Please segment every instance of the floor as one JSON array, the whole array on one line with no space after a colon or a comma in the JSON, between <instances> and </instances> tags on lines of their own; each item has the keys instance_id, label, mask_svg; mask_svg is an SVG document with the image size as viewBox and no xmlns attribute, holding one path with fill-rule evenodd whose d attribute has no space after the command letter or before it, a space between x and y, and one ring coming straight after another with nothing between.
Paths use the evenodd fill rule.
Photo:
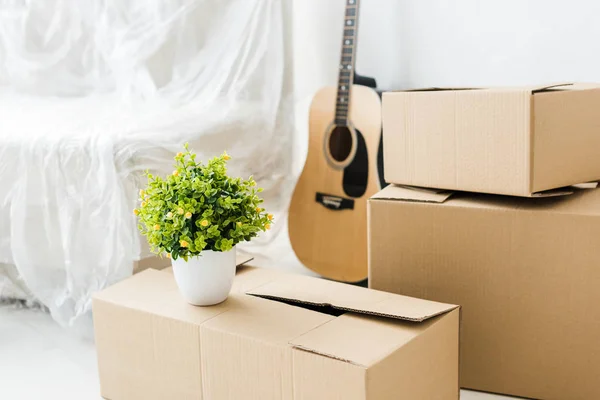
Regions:
<instances>
[{"instance_id":1,"label":"floor","mask_svg":"<svg viewBox=\"0 0 600 400\"><path fill-rule=\"evenodd\" d=\"M101 400L97 376L96 357L94 346L90 341L83 341L56 325L48 315L38 310L18 308L13 305L0 305L0 400L32 400L47 399L76 400ZM462 391L461 400L499 400L510 398L474 392Z\"/></svg>"}]
</instances>

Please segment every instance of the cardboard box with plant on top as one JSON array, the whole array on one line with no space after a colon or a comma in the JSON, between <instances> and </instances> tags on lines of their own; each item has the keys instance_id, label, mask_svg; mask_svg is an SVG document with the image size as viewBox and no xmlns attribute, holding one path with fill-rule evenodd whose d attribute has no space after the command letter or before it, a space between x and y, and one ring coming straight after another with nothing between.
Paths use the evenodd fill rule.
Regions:
<instances>
[{"instance_id":1,"label":"cardboard box with plant on top","mask_svg":"<svg viewBox=\"0 0 600 400\"><path fill-rule=\"evenodd\" d=\"M187 303L178 292L172 273L152 270L143 272L96 295L93 305L96 340L102 397L113 400L213 399L288 400L393 400L404 398L413 400L458 399L459 310L456 306L396 295L314 278L246 267L238 272L229 298L218 306L196 307Z\"/></svg>"},{"instance_id":2,"label":"cardboard box with plant on top","mask_svg":"<svg viewBox=\"0 0 600 400\"><path fill-rule=\"evenodd\" d=\"M165 177L147 172L147 186L140 190L139 205L133 212L139 219L139 229L149 242L151 251L172 260L173 271L175 279L184 298L193 305L206 306L217 304L226 299L233 283L236 267L236 245L241 242L249 241L270 228L274 217L262 207L263 200L258 194L263 190L257 187L253 178L244 179L227 175L227 163L231 158L226 152L205 162L196 159L197 155L185 143L184 150L175 155L174 172Z\"/></svg>"}]
</instances>

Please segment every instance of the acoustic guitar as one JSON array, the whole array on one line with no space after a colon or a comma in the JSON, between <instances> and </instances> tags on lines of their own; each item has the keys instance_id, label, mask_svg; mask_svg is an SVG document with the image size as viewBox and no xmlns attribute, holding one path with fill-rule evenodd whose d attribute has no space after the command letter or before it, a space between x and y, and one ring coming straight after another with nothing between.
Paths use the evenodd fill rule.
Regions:
<instances>
[{"instance_id":1,"label":"acoustic guitar","mask_svg":"<svg viewBox=\"0 0 600 400\"><path fill-rule=\"evenodd\" d=\"M316 93L310 106L309 121L309 142L307 160L292 197L289 215L289 234L292 246L300 261L308 268L327 278L347 282L357 282L367 278L368 265L367 254L367 199L385 185L382 175L381 102L378 93L371 88L353 84L355 60L359 0L346 0L343 38L337 87L324 87Z\"/></svg>"}]
</instances>

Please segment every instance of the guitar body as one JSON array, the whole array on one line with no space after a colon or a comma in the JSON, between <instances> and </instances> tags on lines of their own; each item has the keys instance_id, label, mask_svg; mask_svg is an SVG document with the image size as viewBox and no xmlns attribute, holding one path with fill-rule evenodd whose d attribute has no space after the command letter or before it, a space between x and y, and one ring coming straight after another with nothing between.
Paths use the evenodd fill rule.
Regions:
<instances>
[{"instance_id":1,"label":"guitar body","mask_svg":"<svg viewBox=\"0 0 600 400\"><path fill-rule=\"evenodd\" d=\"M378 161L381 138L381 100L374 89L352 84L352 104L348 111L348 126L339 128L334 123L336 112L336 87L326 87L317 92L310 107L309 126L309 143L307 159L291 201L289 216L289 235L295 253L306 267L329 279L348 282L356 282L366 279L368 271L367 248L367 199L380 190L380 181ZM336 129L347 129L344 137Z\"/></svg>"}]
</instances>

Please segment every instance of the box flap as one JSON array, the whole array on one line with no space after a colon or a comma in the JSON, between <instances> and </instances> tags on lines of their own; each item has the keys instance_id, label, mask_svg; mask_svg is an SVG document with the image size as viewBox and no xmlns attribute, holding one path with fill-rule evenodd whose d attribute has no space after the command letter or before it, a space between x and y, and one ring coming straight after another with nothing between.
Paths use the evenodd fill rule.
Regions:
<instances>
[{"instance_id":1,"label":"box flap","mask_svg":"<svg viewBox=\"0 0 600 400\"><path fill-rule=\"evenodd\" d=\"M581 90L600 89L600 83L586 82L576 82L571 84L554 86L551 87L552 91L576 91Z\"/></svg>"},{"instance_id":2,"label":"box flap","mask_svg":"<svg viewBox=\"0 0 600 400\"><path fill-rule=\"evenodd\" d=\"M545 90L557 88L564 89L568 89L569 86L573 86L573 82L564 82L562 83L558 83L542 85L531 86L527 88L533 93L541 92Z\"/></svg>"},{"instance_id":3,"label":"box flap","mask_svg":"<svg viewBox=\"0 0 600 400\"><path fill-rule=\"evenodd\" d=\"M444 91L456 91L479 90L513 90L515 89L531 91L533 93L541 92L547 90L554 89L569 90L572 88L576 89L589 88L594 88L599 87L599 84L590 83L584 84L569 82L561 82L557 83L536 85L520 86L484 87L432 87L408 89L384 92L384 96L387 93L410 92L421 92Z\"/></svg>"},{"instance_id":4,"label":"box flap","mask_svg":"<svg viewBox=\"0 0 600 400\"><path fill-rule=\"evenodd\" d=\"M439 323L439 319L431 319L419 324L402 321L378 318L372 318L362 315L348 313L317 327L294 339L289 342L294 348L313 353L330 358L367 368L382 360L409 343L433 326Z\"/></svg>"},{"instance_id":5,"label":"box flap","mask_svg":"<svg viewBox=\"0 0 600 400\"><path fill-rule=\"evenodd\" d=\"M480 90L484 88L466 87L427 87L425 88L419 88L407 89L387 91L383 93L383 97L390 93L414 92L421 92L444 91L453 91L476 90Z\"/></svg>"},{"instance_id":6,"label":"box flap","mask_svg":"<svg viewBox=\"0 0 600 400\"><path fill-rule=\"evenodd\" d=\"M302 276L286 275L274 281L270 282L246 292L247 294L269 299L292 302L320 307L329 307L339 310L416 322L421 322L456 308L457 306L393 294L311 277Z\"/></svg>"},{"instance_id":7,"label":"box flap","mask_svg":"<svg viewBox=\"0 0 600 400\"><path fill-rule=\"evenodd\" d=\"M209 330L221 334L232 335L259 340L264 343L285 345L291 340L335 318L333 316L297 307L292 307L286 304L254 296L249 296L239 293L231 293L227 300L229 304L229 309L202 324L201 334Z\"/></svg>"},{"instance_id":8,"label":"box flap","mask_svg":"<svg viewBox=\"0 0 600 400\"><path fill-rule=\"evenodd\" d=\"M413 187L397 185L388 185L388 186L371 197L370 199L377 200L399 200L420 202L439 203L443 203L452 196L454 192L445 190L431 189L417 187Z\"/></svg>"},{"instance_id":9,"label":"box flap","mask_svg":"<svg viewBox=\"0 0 600 400\"><path fill-rule=\"evenodd\" d=\"M164 272L150 269L144 271L113 285L102 291L98 292L93 296L94 308L98 302L122 308L132 309L175 320L198 325L219 314L227 311L232 303L226 302L210 307L193 307L183 300L173 276Z\"/></svg>"},{"instance_id":10,"label":"box flap","mask_svg":"<svg viewBox=\"0 0 600 400\"><path fill-rule=\"evenodd\" d=\"M483 88L465 87L430 87L428 88L420 88L403 90L406 92L416 92L435 91L452 91L473 90L479 90Z\"/></svg>"},{"instance_id":11,"label":"box flap","mask_svg":"<svg viewBox=\"0 0 600 400\"><path fill-rule=\"evenodd\" d=\"M574 191L572 187L564 187L566 188L562 188L547 190L548 191L537 192L532 194L531 197L542 198L550 197L554 197L570 195L574 193Z\"/></svg>"},{"instance_id":12,"label":"box flap","mask_svg":"<svg viewBox=\"0 0 600 400\"><path fill-rule=\"evenodd\" d=\"M599 182L589 182L585 183L582 183L574 185L572 186L579 189L594 189L598 188L598 186Z\"/></svg>"},{"instance_id":13,"label":"box flap","mask_svg":"<svg viewBox=\"0 0 600 400\"><path fill-rule=\"evenodd\" d=\"M594 82L576 82L578 83L574 83L572 87L570 87L570 89L575 90L585 90L596 89L600 89L600 83Z\"/></svg>"},{"instance_id":14,"label":"box flap","mask_svg":"<svg viewBox=\"0 0 600 400\"><path fill-rule=\"evenodd\" d=\"M239 267L248 263L253 260L254 260L254 257L244 254L238 253L236 255L236 266Z\"/></svg>"}]
</instances>

